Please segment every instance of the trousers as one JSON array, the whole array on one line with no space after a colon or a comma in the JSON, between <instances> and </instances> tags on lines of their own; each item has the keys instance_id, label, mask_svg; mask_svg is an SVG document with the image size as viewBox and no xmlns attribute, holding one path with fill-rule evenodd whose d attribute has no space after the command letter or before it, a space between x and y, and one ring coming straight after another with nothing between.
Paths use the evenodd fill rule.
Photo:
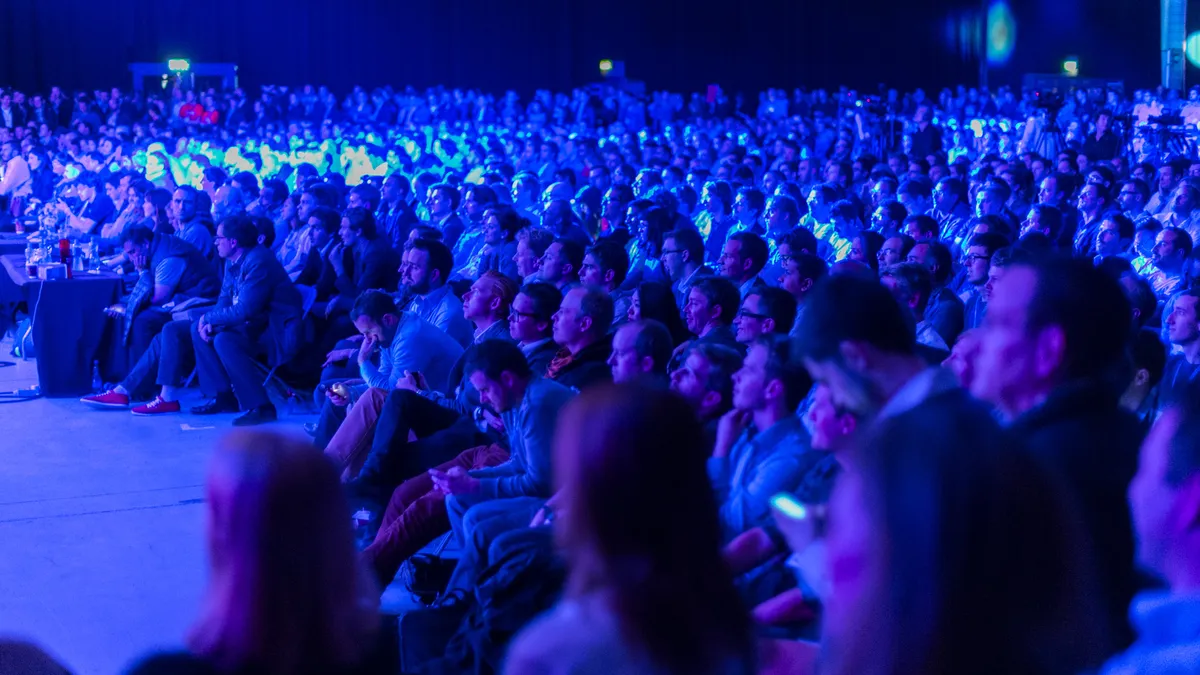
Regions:
<instances>
[{"instance_id":1,"label":"trousers","mask_svg":"<svg viewBox=\"0 0 1200 675\"><path fill-rule=\"evenodd\" d=\"M192 323L192 338L201 391L208 399L231 391L236 396L240 409L246 411L270 403L255 356L258 352L258 346L249 336L239 330L220 330L207 341L201 339L196 331L199 323Z\"/></svg>"},{"instance_id":2,"label":"trousers","mask_svg":"<svg viewBox=\"0 0 1200 675\"><path fill-rule=\"evenodd\" d=\"M162 386L181 386L194 366L194 358L192 346L192 331L190 322L186 320L168 322L158 334L150 340L146 349L140 356L120 385L136 398L146 397L152 384Z\"/></svg>"},{"instance_id":3,"label":"trousers","mask_svg":"<svg viewBox=\"0 0 1200 675\"><path fill-rule=\"evenodd\" d=\"M537 511L543 507L547 500L539 497L522 497L481 501L473 495L450 495L445 498L446 508L452 529L462 545L463 551L447 586L447 593L457 590L469 590L488 561L487 555L491 545L499 536L516 529L528 527Z\"/></svg>"},{"instance_id":4,"label":"trousers","mask_svg":"<svg viewBox=\"0 0 1200 675\"><path fill-rule=\"evenodd\" d=\"M326 456L333 460L336 466L342 470L342 481L347 482L357 475L366 461L371 449L377 423L388 394L387 390L371 387L344 414L343 420L324 449ZM327 400L325 406L331 409L339 409ZM322 422L326 418L323 409Z\"/></svg>"},{"instance_id":5,"label":"trousers","mask_svg":"<svg viewBox=\"0 0 1200 675\"><path fill-rule=\"evenodd\" d=\"M390 584L403 562L413 555L439 535L450 529L444 494L434 486L428 473L422 473L406 481L394 490L385 511L380 528L373 543L363 551L363 559L375 573L382 589ZM510 458L508 452L499 446L492 444L466 450L453 459L438 466L439 471L445 472L456 466L468 470L499 465Z\"/></svg>"}]
</instances>

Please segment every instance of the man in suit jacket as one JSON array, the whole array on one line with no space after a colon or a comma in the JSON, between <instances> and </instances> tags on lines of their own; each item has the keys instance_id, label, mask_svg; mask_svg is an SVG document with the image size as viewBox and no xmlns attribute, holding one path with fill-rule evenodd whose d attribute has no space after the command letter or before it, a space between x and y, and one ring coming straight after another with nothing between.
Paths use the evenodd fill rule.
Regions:
<instances>
[{"instance_id":1,"label":"man in suit jacket","mask_svg":"<svg viewBox=\"0 0 1200 675\"><path fill-rule=\"evenodd\" d=\"M270 402L255 361L258 351L265 349L271 367L287 363L300 348L303 311L301 297L282 266L269 249L258 244L259 233L250 217L241 216L228 219L218 226L216 240L217 253L228 262L217 306L204 314L193 326L193 341L201 390L212 400L191 410L192 414L205 415L242 410L248 412L233 421L238 427L276 420L276 409Z\"/></svg>"},{"instance_id":2,"label":"man in suit jacket","mask_svg":"<svg viewBox=\"0 0 1200 675\"><path fill-rule=\"evenodd\" d=\"M400 257L385 239L377 235L375 218L371 212L362 208L349 208L343 216L340 232L342 243L330 252L329 262L337 277L335 284L337 295L327 304L326 317L348 313L359 293L368 289L378 289L393 293L396 289L399 276Z\"/></svg>"}]
</instances>

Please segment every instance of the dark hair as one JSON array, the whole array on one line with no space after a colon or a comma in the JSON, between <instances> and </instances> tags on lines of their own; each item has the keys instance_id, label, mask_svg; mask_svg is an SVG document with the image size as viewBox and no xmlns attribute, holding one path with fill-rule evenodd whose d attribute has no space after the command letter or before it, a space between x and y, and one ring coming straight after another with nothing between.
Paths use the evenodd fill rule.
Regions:
<instances>
[{"instance_id":1,"label":"dark hair","mask_svg":"<svg viewBox=\"0 0 1200 675\"><path fill-rule=\"evenodd\" d=\"M1183 259L1187 259L1191 254L1193 247L1193 243L1190 235L1183 229L1176 227L1165 227L1161 232L1172 232L1175 236L1173 243L1174 247L1184 252Z\"/></svg>"},{"instance_id":2,"label":"dark hair","mask_svg":"<svg viewBox=\"0 0 1200 675\"><path fill-rule=\"evenodd\" d=\"M1019 263L1030 268L1036 276L1035 289L1028 308L1026 329L1031 332L1050 326L1060 326L1065 336L1066 350L1062 376L1070 380L1097 378L1114 375L1114 367L1126 365L1126 344L1131 331L1131 310L1129 302L1117 281L1097 268L1089 261L1065 259L1057 257Z\"/></svg>"},{"instance_id":3,"label":"dark hair","mask_svg":"<svg viewBox=\"0 0 1200 675\"><path fill-rule=\"evenodd\" d=\"M559 237L552 242L560 245L564 256L573 269L573 274L577 276L585 254L585 249L581 244L573 239Z\"/></svg>"},{"instance_id":4,"label":"dark hair","mask_svg":"<svg viewBox=\"0 0 1200 675\"><path fill-rule=\"evenodd\" d=\"M352 322L362 316L366 316L377 323L387 314L400 315L392 296L380 290L370 289L360 293L354 303L350 313Z\"/></svg>"},{"instance_id":5,"label":"dark hair","mask_svg":"<svg viewBox=\"0 0 1200 675\"><path fill-rule=\"evenodd\" d=\"M818 251L818 245L816 237L812 231L804 227L795 227L778 240L778 245L788 245L793 256L799 255L804 253L816 255Z\"/></svg>"},{"instance_id":6,"label":"dark hair","mask_svg":"<svg viewBox=\"0 0 1200 675\"><path fill-rule=\"evenodd\" d=\"M937 272L932 278L932 283L936 286L941 286L947 283L953 268L953 258L949 248L946 244L938 240L923 243L925 243L937 266Z\"/></svg>"},{"instance_id":7,"label":"dark hair","mask_svg":"<svg viewBox=\"0 0 1200 675\"><path fill-rule=\"evenodd\" d=\"M371 240L377 237L376 221L373 214L369 211L363 208L348 208L343 214L343 218L349 221L351 229L358 231L364 239Z\"/></svg>"},{"instance_id":8,"label":"dark hair","mask_svg":"<svg viewBox=\"0 0 1200 675\"><path fill-rule=\"evenodd\" d=\"M635 291L638 295L641 319L645 321L652 321L663 324L670 333L672 340L676 344L681 344L688 339L689 333L683 322L679 308L670 286L662 282L648 281L640 284Z\"/></svg>"},{"instance_id":9,"label":"dark hair","mask_svg":"<svg viewBox=\"0 0 1200 675\"><path fill-rule=\"evenodd\" d=\"M309 218L317 218L320 224L321 229L326 233L332 235L336 235L340 228L341 215L335 209L324 206L317 206L310 211Z\"/></svg>"},{"instance_id":10,"label":"dark hair","mask_svg":"<svg viewBox=\"0 0 1200 675\"><path fill-rule=\"evenodd\" d=\"M559 289L552 284L545 282L530 282L520 288L519 293L528 296L533 303L533 313L536 319L543 320L550 320L553 314L557 312L561 304L563 296Z\"/></svg>"},{"instance_id":11,"label":"dark hair","mask_svg":"<svg viewBox=\"0 0 1200 675\"><path fill-rule=\"evenodd\" d=\"M922 316L927 306L932 292L933 284L930 271L922 264L905 262L892 265L880 271L880 279L887 277L896 279L906 296L910 297L915 294L919 299L914 311L918 316Z\"/></svg>"},{"instance_id":12,"label":"dark hair","mask_svg":"<svg viewBox=\"0 0 1200 675\"><path fill-rule=\"evenodd\" d=\"M853 275L834 275L823 280L806 299L795 344L799 355L818 361L827 361L839 358L841 343L847 341L862 341L884 352L905 355L915 354L915 334L910 321L890 292L874 279L866 279Z\"/></svg>"},{"instance_id":13,"label":"dark hair","mask_svg":"<svg viewBox=\"0 0 1200 675\"><path fill-rule=\"evenodd\" d=\"M451 212L457 211L461 200L461 196L457 189L451 184L443 182L430 186L429 190L435 190L442 193L450 202L450 208Z\"/></svg>"},{"instance_id":14,"label":"dark hair","mask_svg":"<svg viewBox=\"0 0 1200 675\"><path fill-rule=\"evenodd\" d=\"M823 259L815 255L806 253L802 253L795 256L795 261L800 279L810 279L817 283L828 275L829 271L829 266Z\"/></svg>"},{"instance_id":15,"label":"dark hair","mask_svg":"<svg viewBox=\"0 0 1200 675\"><path fill-rule=\"evenodd\" d=\"M258 233L262 246L269 248L273 245L275 238L275 224L269 217L259 215L250 217Z\"/></svg>"},{"instance_id":16,"label":"dark hair","mask_svg":"<svg viewBox=\"0 0 1200 675\"><path fill-rule=\"evenodd\" d=\"M583 286L584 294L580 301L580 314L591 319L592 323L590 331L593 335L601 336L606 334L611 327L614 317L614 301L610 294L602 288L595 286Z\"/></svg>"},{"instance_id":17,"label":"dark hair","mask_svg":"<svg viewBox=\"0 0 1200 675\"><path fill-rule=\"evenodd\" d=\"M625 248L616 242L609 239L602 239L586 250L595 258L602 275L611 270L614 274L612 284L616 287L623 283L629 271L629 256Z\"/></svg>"},{"instance_id":18,"label":"dark hair","mask_svg":"<svg viewBox=\"0 0 1200 675\"><path fill-rule=\"evenodd\" d=\"M728 345L716 343L697 343L693 342L687 354L696 353L706 360L709 365L708 377L705 383L705 390L720 394L721 400L721 406L717 416L729 410L732 406L733 375L741 368L744 358L741 352Z\"/></svg>"},{"instance_id":19,"label":"dark hair","mask_svg":"<svg viewBox=\"0 0 1200 675\"><path fill-rule=\"evenodd\" d=\"M1137 311L1137 315L1134 319L1136 328L1142 328L1153 316L1157 307L1157 299L1150 282L1130 271L1119 276L1120 281L1129 281L1132 285L1131 289L1121 284L1132 309Z\"/></svg>"},{"instance_id":20,"label":"dark hair","mask_svg":"<svg viewBox=\"0 0 1200 675\"><path fill-rule=\"evenodd\" d=\"M715 496L709 486L705 461L711 450L692 408L674 393L653 387L621 384L591 387L566 406L559 418L559 434L572 440L555 445L558 488L568 499L563 530L572 593L605 592L622 636L662 672L703 674L727 670L731 661L751 662L754 648L749 621L720 551L722 543Z\"/></svg>"},{"instance_id":21,"label":"dark hair","mask_svg":"<svg viewBox=\"0 0 1200 675\"><path fill-rule=\"evenodd\" d=\"M259 184L258 179L253 172L246 171L242 171L233 175L229 181L239 183L242 190L246 191L252 198L257 198L259 191Z\"/></svg>"},{"instance_id":22,"label":"dark hair","mask_svg":"<svg viewBox=\"0 0 1200 675\"><path fill-rule=\"evenodd\" d=\"M221 224L224 229L224 236L235 241L237 247L248 250L258 245L259 230L255 225L251 217L243 215L235 215L225 219Z\"/></svg>"},{"instance_id":23,"label":"dark hair","mask_svg":"<svg viewBox=\"0 0 1200 675\"><path fill-rule=\"evenodd\" d=\"M740 307L740 293L737 287L726 278L711 275L702 277L691 286L691 290L699 291L707 300L711 306L719 306L722 310L716 320L723 325L731 325Z\"/></svg>"},{"instance_id":24,"label":"dark hair","mask_svg":"<svg viewBox=\"0 0 1200 675\"><path fill-rule=\"evenodd\" d=\"M751 277L758 274L763 270L768 260L769 250L764 239L757 234L749 231L739 231L728 238L732 241L738 241L741 245L741 255L751 260L752 264L750 272Z\"/></svg>"},{"instance_id":25,"label":"dark hair","mask_svg":"<svg viewBox=\"0 0 1200 675\"><path fill-rule=\"evenodd\" d=\"M1009 245L1008 241L1004 236L997 233L990 232L982 234L974 235L968 240L968 248L973 247L981 247L985 249L985 254L990 258L994 252Z\"/></svg>"},{"instance_id":26,"label":"dark hair","mask_svg":"<svg viewBox=\"0 0 1200 675\"><path fill-rule=\"evenodd\" d=\"M688 261L698 265L704 265L705 245L704 240L697 230L689 228L683 228L670 231L664 235L663 239L673 239L677 248L688 253Z\"/></svg>"},{"instance_id":27,"label":"dark hair","mask_svg":"<svg viewBox=\"0 0 1200 675\"><path fill-rule=\"evenodd\" d=\"M411 249L424 252L429 256L430 269L438 271L440 280L444 283L448 280L454 261L452 252L444 243L440 241L419 238L408 243Z\"/></svg>"},{"instance_id":28,"label":"dark hair","mask_svg":"<svg viewBox=\"0 0 1200 675\"><path fill-rule=\"evenodd\" d=\"M867 264L877 271L878 269L878 254L886 240L882 234L871 230L865 230L852 237L860 240L864 249L864 254L867 259Z\"/></svg>"},{"instance_id":29,"label":"dark hair","mask_svg":"<svg viewBox=\"0 0 1200 675\"><path fill-rule=\"evenodd\" d=\"M779 380L786 389L785 405L788 411L795 411L804 400L812 387L813 381L809 374L800 361L791 358L791 344L787 335L767 334L758 338L754 344L764 347L767 352L766 372L768 380Z\"/></svg>"},{"instance_id":30,"label":"dark hair","mask_svg":"<svg viewBox=\"0 0 1200 675\"><path fill-rule=\"evenodd\" d=\"M350 189L350 194L357 194L362 199L368 203L372 211L378 209L381 198L381 194L379 189L367 183L363 183Z\"/></svg>"},{"instance_id":31,"label":"dark hair","mask_svg":"<svg viewBox=\"0 0 1200 675\"><path fill-rule=\"evenodd\" d=\"M533 373L526 358L520 347L510 340L490 339L477 344L466 356L463 373L468 376L481 371L488 380L498 381L504 372L509 372L523 379L528 379Z\"/></svg>"},{"instance_id":32,"label":"dark hair","mask_svg":"<svg viewBox=\"0 0 1200 675\"><path fill-rule=\"evenodd\" d=\"M654 364L653 373L665 376L675 343L673 338L665 325L658 321L650 319L644 319L627 325L637 329L637 334L634 344L634 350L639 358L650 357Z\"/></svg>"},{"instance_id":33,"label":"dark hair","mask_svg":"<svg viewBox=\"0 0 1200 675\"><path fill-rule=\"evenodd\" d=\"M939 232L940 228L936 220L927 215L921 214L909 216L903 220L902 227L912 224L920 235L928 235L935 239L939 237Z\"/></svg>"},{"instance_id":34,"label":"dark hair","mask_svg":"<svg viewBox=\"0 0 1200 675\"><path fill-rule=\"evenodd\" d=\"M515 238L518 241L524 239L536 258L540 258L554 240L553 235L540 227L524 226L516 233Z\"/></svg>"},{"instance_id":35,"label":"dark hair","mask_svg":"<svg viewBox=\"0 0 1200 675\"><path fill-rule=\"evenodd\" d=\"M1140 369L1145 369L1149 376L1148 387L1152 388L1158 385L1162 378L1167 358L1166 349L1160 337L1154 330L1141 329L1136 332L1130 347L1130 353L1135 370Z\"/></svg>"},{"instance_id":36,"label":"dark hair","mask_svg":"<svg viewBox=\"0 0 1200 675\"><path fill-rule=\"evenodd\" d=\"M129 225L122 234L120 238L121 245L128 243L138 246L150 243L153 239L155 234L152 229L141 225Z\"/></svg>"},{"instance_id":37,"label":"dark hair","mask_svg":"<svg viewBox=\"0 0 1200 675\"><path fill-rule=\"evenodd\" d=\"M767 201L773 201L775 206L784 216L784 218L789 227L795 227L801 218L800 208L796 200L789 196L776 194Z\"/></svg>"},{"instance_id":38,"label":"dark hair","mask_svg":"<svg viewBox=\"0 0 1200 675\"><path fill-rule=\"evenodd\" d=\"M733 191L730 183L720 180L710 180L703 185L706 189L721 201L722 205L722 215L728 215L731 211L733 196Z\"/></svg>"},{"instance_id":39,"label":"dark hair","mask_svg":"<svg viewBox=\"0 0 1200 675\"><path fill-rule=\"evenodd\" d=\"M1124 185L1131 185L1134 189L1141 197L1142 203L1145 204L1149 199L1152 191L1146 181L1139 179L1130 179L1124 182Z\"/></svg>"},{"instance_id":40,"label":"dark hair","mask_svg":"<svg viewBox=\"0 0 1200 675\"><path fill-rule=\"evenodd\" d=\"M746 293L747 297L755 295L760 297L763 307L764 313L772 319L775 325L774 333L787 334L792 327L796 317L797 309L796 299L789 293L781 288L768 286L756 286Z\"/></svg>"},{"instance_id":41,"label":"dark hair","mask_svg":"<svg viewBox=\"0 0 1200 675\"><path fill-rule=\"evenodd\" d=\"M919 673L1031 673L1080 672L1104 656L1092 578L1085 555L1086 537L1051 472L1025 449L1020 438L1000 426L983 405L965 396L938 397L896 416L881 419L858 447L856 464L867 517L888 549L886 571L877 595L860 604L868 614L848 617L856 629L852 635L827 635L832 674L843 675L854 672ZM852 664L839 663L841 655L851 656Z\"/></svg>"},{"instance_id":42,"label":"dark hair","mask_svg":"<svg viewBox=\"0 0 1200 675\"><path fill-rule=\"evenodd\" d=\"M272 203L276 204L280 204L288 197L289 193L286 183L284 181L276 179L268 179L263 182L262 189L271 188L272 199Z\"/></svg>"}]
</instances>

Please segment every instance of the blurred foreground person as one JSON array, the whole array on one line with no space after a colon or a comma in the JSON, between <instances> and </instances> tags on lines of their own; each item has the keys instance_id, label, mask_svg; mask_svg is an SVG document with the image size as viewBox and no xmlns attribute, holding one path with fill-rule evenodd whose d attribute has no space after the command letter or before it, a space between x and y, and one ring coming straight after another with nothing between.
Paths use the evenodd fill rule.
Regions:
<instances>
[{"instance_id":1,"label":"blurred foreground person","mask_svg":"<svg viewBox=\"0 0 1200 675\"><path fill-rule=\"evenodd\" d=\"M1106 646L1086 567L1087 543L1052 473L1045 471L1012 434L1000 428L983 405L963 397L941 397L897 416L881 419L854 452L831 498L825 542L831 587L825 610L821 673L862 675L995 674L1072 674L1099 664Z\"/></svg>"},{"instance_id":2,"label":"blurred foreground person","mask_svg":"<svg viewBox=\"0 0 1200 675\"><path fill-rule=\"evenodd\" d=\"M152 656L130 671L136 675L164 673L221 673L286 675L369 674L384 672L373 660L377 627L377 592L357 561L348 509L335 468L316 448L278 433L255 431L230 434L218 446L207 478L207 532L210 561L209 584L201 614L187 639L188 653Z\"/></svg>"},{"instance_id":3,"label":"blurred foreground person","mask_svg":"<svg viewBox=\"0 0 1200 675\"><path fill-rule=\"evenodd\" d=\"M570 570L564 600L517 637L508 655L506 672L515 675L534 673L596 673L747 674L755 672L750 624L719 551L720 539L716 503L704 468L708 451L700 424L686 402L669 392L627 384L588 389L564 409L559 421L555 447L555 474L561 499L554 531L564 548Z\"/></svg>"}]
</instances>

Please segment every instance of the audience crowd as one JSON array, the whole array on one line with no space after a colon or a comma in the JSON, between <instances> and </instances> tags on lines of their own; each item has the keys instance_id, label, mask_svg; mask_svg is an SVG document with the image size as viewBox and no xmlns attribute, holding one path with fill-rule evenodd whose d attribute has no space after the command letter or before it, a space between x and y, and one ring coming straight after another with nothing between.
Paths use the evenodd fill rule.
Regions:
<instances>
[{"instance_id":1,"label":"audience crowd","mask_svg":"<svg viewBox=\"0 0 1200 675\"><path fill-rule=\"evenodd\" d=\"M236 427L276 420L275 382L312 390L321 412L310 444L262 430L238 430L218 447L208 485L210 591L185 653L151 655L133 673L640 673L1190 673L1200 670L1200 397L1200 160L1143 134L1161 114L1200 121L1200 94L1071 91L1055 115L1039 110L1035 92L973 89L860 98L856 92L763 92L756 106L737 96L634 95L606 86L520 99L453 90L356 90L341 102L323 87L230 92L0 94L0 194L8 228L62 231L131 276L126 298L109 309L111 337L129 356L128 374L82 403L150 417L180 412L179 391L194 377L206 400L192 414L238 413ZM400 655L379 626L378 594L397 579L428 605L399 619Z\"/></svg>"}]
</instances>

